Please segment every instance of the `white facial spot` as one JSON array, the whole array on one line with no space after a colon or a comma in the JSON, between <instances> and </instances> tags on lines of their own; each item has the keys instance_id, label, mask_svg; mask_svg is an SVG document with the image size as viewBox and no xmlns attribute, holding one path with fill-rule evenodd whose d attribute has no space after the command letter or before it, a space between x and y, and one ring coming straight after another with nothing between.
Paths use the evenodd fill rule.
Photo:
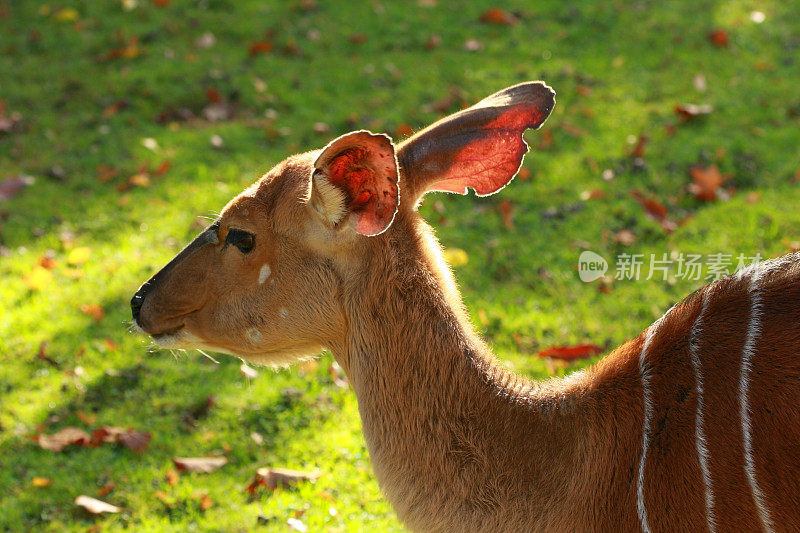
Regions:
<instances>
[{"instance_id":1,"label":"white facial spot","mask_svg":"<svg viewBox=\"0 0 800 533\"><path fill-rule=\"evenodd\" d=\"M246 332L247 339L251 341L251 342L256 343L260 341L261 339L261 335L260 331L256 328L249 328Z\"/></svg>"},{"instance_id":2,"label":"white facial spot","mask_svg":"<svg viewBox=\"0 0 800 533\"><path fill-rule=\"evenodd\" d=\"M279 309L278 313L281 318L286 318L288 315L288 311L284 308L280 308L282 309Z\"/></svg>"},{"instance_id":3,"label":"white facial spot","mask_svg":"<svg viewBox=\"0 0 800 533\"><path fill-rule=\"evenodd\" d=\"M265 263L261 268L259 272L259 276L258 280L259 284L263 284L270 275L271 273L271 269L269 265Z\"/></svg>"}]
</instances>

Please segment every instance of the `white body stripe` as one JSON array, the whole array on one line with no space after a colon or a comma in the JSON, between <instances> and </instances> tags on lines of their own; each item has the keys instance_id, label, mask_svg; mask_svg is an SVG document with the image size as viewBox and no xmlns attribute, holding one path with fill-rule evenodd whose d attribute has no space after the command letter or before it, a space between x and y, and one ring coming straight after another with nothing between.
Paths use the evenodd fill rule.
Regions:
<instances>
[{"instance_id":1,"label":"white body stripe","mask_svg":"<svg viewBox=\"0 0 800 533\"><path fill-rule=\"evenodd\" d=\"M702 308L692 328L691 337L694 341L689 343L689 351L692 365L695 371L696 381L697 404L695 421L696 425L695 437L696 441L696 447L704 485L704 492L706 508L706 520L710 532L715 533L714 496L711 477L708 464L709 460L709 453L705 436L703 412L704 406L704 387L701 363L699 355L697 342L703 330L703 319L705 315L708 299L705 290L702 294Z\"/></svg>"},{"instance_id":2,"label":"white body stripe","mask_svg":"<svg viewBox=\"0 0 800 533\"><path fill-rule=\"evenodd\" d=\"M637 484L637 510L642 529L646 533L650 532L647 516L647 512L644 500L644 471L649 443L650 431L650 419L652 416L652 400L650 396L649 383L649 376L646 367L646 362L647 352L653 338L658 331L661 323L670 313L674 307L669 309L666 313L649 327L645 334L645 338L639 358L639 367L642 383L644 409L643 418L643 436L642 451L640 459Z\"/></svg>"},{"instance_id":3,"label":"white body stripe","mask_svg":"<svg viewBox=\"0 0 800 533\"><path fill-rule=\"evenodd\" d=\"M769 510L766 505L764 496L757 482L753 455L752 438L752 425L750 417L748 399L749 385L756 340L761 330L761 323L762 301L758 285L765 269L761 268L752 269L749 287L751 299L751 311L746 338L743 349L739 385L740 413L743 437L744 463L744 468L753 496L754 501L764 530L770 532L774 531Z\"/></svg>"}]
</instances>

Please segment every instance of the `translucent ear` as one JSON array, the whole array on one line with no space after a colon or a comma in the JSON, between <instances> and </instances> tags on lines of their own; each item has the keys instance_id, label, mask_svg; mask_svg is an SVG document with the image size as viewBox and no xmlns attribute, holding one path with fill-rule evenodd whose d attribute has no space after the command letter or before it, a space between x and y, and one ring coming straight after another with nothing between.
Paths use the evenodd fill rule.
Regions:
<instances>
[{"instance_id":1,"label":"translucent ear","mask_svg":"<svg viewBox=\"0 0 800 533\"><path fill-rule=\"evenodd\" d=\"M378 235L390 226L396 213L399 200L398 179L398 166L393 143L388 136L361 130L346 134L332 141L321 151L314 164L311 203L332 225L351 222L356 232L369 236Z\"/></svg>"},{"instance_id":2,"label":"translucent ear","mask_svg":"<svg viewBox=\"0 0 800 533\"><path fill-rule=\"evenodd\" d=\"M441 191L465 194L470 187L480 196L494 194L510 182L519 170L528 147L523 137L524 130L540 128L555 106L555 92L543 82L526 82L507 88L488 97L471 107L444 118L416 134L398 147L398 157L404 177L404 193L416 199L430 191Z\"/></svg>"}]
</instances>

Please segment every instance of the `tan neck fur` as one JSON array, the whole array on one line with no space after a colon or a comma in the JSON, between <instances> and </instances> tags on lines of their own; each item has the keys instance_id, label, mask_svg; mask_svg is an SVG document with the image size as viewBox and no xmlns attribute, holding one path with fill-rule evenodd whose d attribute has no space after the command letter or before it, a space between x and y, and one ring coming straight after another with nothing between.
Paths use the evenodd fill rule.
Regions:
<instances>
[{"instance_id":1,"label":"tan neck fur","mask_svg":"<svg viewBox=\"0 0 800 533\"><path fill-rule=\"evenodd\" d=\"M461 524L468 530L501 530L504 524L527 524L538 529L560 528L576 522L558 513L576 513L576 506L587 506L585 486L588 455L595 444L588 408L588 377L538 384L519 377L500 366L464 318L459 297L448 271L440 270L439 251L428 236L423 221L403 216L389 236L369 243L384 248L363 271L344 280L346 308L349 324L346 343L333 352L348 374L359 403L365 436L378 480L399 515L412 529L429 531Z\"/></svg>"}]
</instances>

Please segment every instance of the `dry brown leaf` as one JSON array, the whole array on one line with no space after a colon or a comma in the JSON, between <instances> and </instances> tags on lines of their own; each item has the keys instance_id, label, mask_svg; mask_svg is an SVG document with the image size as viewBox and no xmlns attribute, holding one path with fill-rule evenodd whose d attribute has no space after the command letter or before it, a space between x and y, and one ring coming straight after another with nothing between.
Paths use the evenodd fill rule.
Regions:
<instances>
[{"instance_id":1,"label":"dry brown leaf","mask_svg":"<svg viewBox=\"0 0 800 533\"><path fill-rule=\"evenodd\" d=\"M630 157L635 158L640 158L644 157L644 149L646 144L648 140L648 136L643 134L639 136L635 145L631 152Z\"/></svg>"},{"instance_id":2,"label":"dry brown leaf","mask_svg":"<svg viewBox=\"0 0 800 533\"><path fill-rule=\"evenodd\" d=\"M121 508L86 495L79 495L75 500L75 505L82 507L91 514L112 513L118 513L122 511Z\"/></svg>"},{"instance_id":3,"label":"dry brown leaf","mask_svg":"<svg viewBox=\"0 0 800 533\"><path fill-rule=\"evenodd\" d=\"M699 165L695 165L689 168L693 181L688 187L690 192L698 199L702 201L713 201L718 198L717 191L725 180L719 171L718 167L714 165L704 168Z\"/></svg>"},{"instance_id":4,"label":"dry brown leaf","mask_svg":"<svg viewBox=\"0 0 800 533\"><path fill-rule=\"evenodd\" d=\"M149 432L142 432L133 430L129 430L126 432L119 435L118 442L127 448L137 453L142 453L147 447L152 437Z\"/></svg>"},{"instance_id":5,"label":"dry brown leaf","mask_svg":"<svg viewBox=\"0 0 800 533\"><path fill-rule=\"evenodd\" d=\"M69 445L87 446L91 441L91 436L81 429L73 427L66 427L51 435L47 435L41 434L36 436L35 439L42 448L55 452L59 452Z\"/></svg>"},{"instance_id":6,"label":"dry brown leaf","mask_svg":"<svg viewBox=\"0 0 800 533\"><path fill-rule=\"evenodd\" d=\"M174 486L178 483L180 475L177 471L173 469L168 469L165 475L165 478L168 485Z\"/></svg>"},{"instance_id":7,"label":"dry brown leaf","mask_svg":"<svg viewBox=\"0 0 800 533\"><path fill-rule=\"evenodd\" d=\"M312 472L279 468L269 468L265 467L258 470L253 481L248 486L246 490L253 494L258 487L263 486L270 490L289 487L305 481L314 481L322 475L318 472Z\"/></svg>"},{"instance_id":8,"label":"dry brown leaf","mask_svg":"<svg viewBox=\"0 0 800 533\"><path fill-rule=\"evenodd\" d=\"M413 128L406 123L402 123L396 127L395 133L397 137L407 137L413 135Z\"/></svg>"},{"instance_id":9,"label":"dry brown leaf","mask_svg":"<svg viewBox=\"0 0 800 533\"><path fill-rule=\"evenodd\" d=\"M209 473L225 465L229 461L224 457L211 457L189 458L183 458L177 457L172 459L175 466L179 471L198 472Z\"/></svg>"}]
</instances>

